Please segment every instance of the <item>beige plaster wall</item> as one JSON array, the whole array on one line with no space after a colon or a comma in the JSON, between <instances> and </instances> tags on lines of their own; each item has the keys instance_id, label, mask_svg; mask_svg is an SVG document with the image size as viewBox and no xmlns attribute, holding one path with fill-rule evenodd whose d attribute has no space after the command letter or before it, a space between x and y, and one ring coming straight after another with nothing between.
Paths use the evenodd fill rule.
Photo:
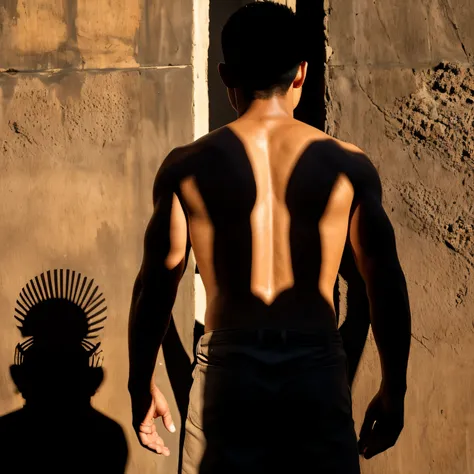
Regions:
<instances>
[{"instance_id":1,"label":"beige plaster wall","mask_svg":"<svg viewBox=\"0 0 474 474\"><path fill-rule=\"evenodd\" d=\"M0 415L22 407L22 400L8 374L16 345L21 339L13 314L16 298L23 285L31 278L48 269L69 268L94 278L106 297L108 308L102 339L105 379L93 401L93 406L120 424L126 433L130 453L127 473L177 472L178 435L165 437L174 455L165 460L139 447L130 426L131 418L127 385L127 324L132 286L141 261L143 233L152 210L151 192L154 176L162 160L172 148L189 142L201 132L195 130L196 114L203 113L192 91L196 76L191 64L196 55L193 22L198 18L192 0L108 0L104 2L43 0L0 0L0 244ZM194 271L191 265L183 281L174 313L178 332L187 351L191 352L194 317ZM180 420L161 354L157 376L160 384L168 398L178 426ZM206 33L206 21L200 29Z\"/></svg>"},{"instance_id":2,"label":"beige plaster wall","mask_svg":"<svg viewBox=\"0 0 474 474\"><path fill-rule=\"evenodd\" d=\"M474 71L473 67L474 39L470 27L474 20L474 2L422 1L414 3L364 0L330 0L326 2L329 58L327 77L328 97L328 131L337 137L354 143L366 151L380 171L385 191L385 207L395 227L401 261L407 276L413 314L413 331L406 411L406 427L396 447L372 461L362 461L363 474L468 474L474 472L474 279L473 136L474 128ZM354 387L354 408L357 427L361 425L366 406L377 389L380 378L379 363L373 338L371 334Z\"/></svg>"}]
</instances>

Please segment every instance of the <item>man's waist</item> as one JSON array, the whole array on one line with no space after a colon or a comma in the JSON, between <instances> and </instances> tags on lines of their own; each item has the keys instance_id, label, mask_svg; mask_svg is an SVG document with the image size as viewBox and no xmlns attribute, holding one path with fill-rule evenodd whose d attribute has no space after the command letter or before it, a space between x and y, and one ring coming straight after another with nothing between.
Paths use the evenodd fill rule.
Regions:
<instances>
[{"instance_id":1,"label":"man's waist","mask_svg":"<svg viewBox=\"0 0 474 474\"><path fill-rule=\"evenodd\" d=\"M312 346L329 345L343 343L338 329L311 331L276 328L227 328L225 329L218 329L207 332L203 335L200 341L201 346L228 344L248 344L262 346Z\"/></svg>"},{"instance_id":2,"label":"man's waist","mask_svg":"<svg viewBox=\"0 0 474 474\"><path fill-rule=\"evenodd\" d=\"M240 332L244 338L246 333L253 338L257 333L268 332L274 334L287 332L290 338L297 339L301 333L310 334L313 339L321 334L325 337L337 330L336 316L332 308L325 302L321 303L316 297L311 301L301 301L297 302L291 301L286 304L281 303L268 306L259 301L250 300L236 301L228 299L224 301L217 301L207 308L205 322L206 330L217 332L233 330Z\"/></svg>"},{"instance_id":3,"label":"man's waist","mask_svg":"<svg viewBox=\"0 0 474 474\"><path fill-rule=\"evenodd\" d=\"M265 367L264 371L271 367L284 369L292 367L296 370L312 367L340 366L345 364L345 354L341 337L338 330L319 332L298 331L289 329L273 329L261 328L259 329L221 329L208 332L200 338L197 348L197 362L201 367L214 366L247 370L252 366L254 370Z\"/></svg>"}]
</instances>

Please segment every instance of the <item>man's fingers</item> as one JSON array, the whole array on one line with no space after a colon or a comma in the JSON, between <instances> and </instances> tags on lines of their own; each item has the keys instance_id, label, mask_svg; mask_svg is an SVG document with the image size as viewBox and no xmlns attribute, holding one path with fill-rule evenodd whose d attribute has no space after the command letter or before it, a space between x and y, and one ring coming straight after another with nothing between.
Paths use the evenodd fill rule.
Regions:
<instances>
[{"instance_id":1,"label":"man's fingers","mask_svg":"<svg viewBox=\"0 0 474 474\"><path fill-rule=\"evenodd\" d=\"M156 430L153 417L150 419L148 416L140 425L140 429L143 433L150 434ZM168 411L162 416L163 420L163 423L165 427L169 432L174 433L176 432L176 428L172 419L171 413Z\"/></svg>"},{"instance_id":2,"label":"man's fingers","mask_svg":"<svg viewBox=\"0 0 474 474\"><path fill-rule=\"evenodd\" d=\"M149 409L148 410L142 423L142 425L146 425L150 426L153 425L154 421L156 408L154 403L152 402Z\"/></svg>"},{"instance_id":3,"label":"man's fingers","mask_svg":"<svg viewBox=\"0 0 474 474\"><path fill-rule=\"evenodd\" d=\"M163 417L163 423L165 427L169 432L174 433L176 429L172 419L168 404L162 393L157 389L156 390L153 398L156 407L156 411L155 415Z\"/></svg>"},{"instance_id":4,"label":"man's fingers","mask_svg":"<svg viewBox=\"0 0 474 474\"><path fill-rule=\"evenodd\" d=\"M139 434L139 438L142 445L146 448L161 455L168 456L170 455L170 451L164 444L163 439L155 432L151 435L141 432Z\"/></svg>"},{"instance_id":5,"label":"man's fingers","mask_svg":"<svg viewBox=\"0 0 474 474\"><path fill-rule=\"evenodd\" d=\"M163 422L167 430L173 433L176 431L167 402L161 392L156 388L153 392L150 406L143 420L138 427L137 432L139 440L143 447L162 455L166 456L170 456L170 451L164 444L163 440L158 434L154 422L155 418L163 417ZM140 419L137 414L137 421ZM134 422L135 428L137 426Z\"/></svg>"},{"instance_id":6,"label":"man's fingers","mask_svg":"<svg viewBox=\"0 0 474 474\"><path fill-rule=\"evenodd\" d=\"M167 411L163 416L163 423L166 428L169 432L174 433L176 430L175 426L172 419L171 414L169 410L167 410Z\"/></svg>"},{"instance_id":7,"label":"man's fingers","mask_svg":"<svg viewBox=\"0 0 474 474\"><path fill-rule=\"evenodd\" d=\"M144 433L145 434L151 434L156 431L156 428L154 423L152 419L151 424L145 422L141 423L139 428L140 432Z\"/></svg>"}]
</instances>

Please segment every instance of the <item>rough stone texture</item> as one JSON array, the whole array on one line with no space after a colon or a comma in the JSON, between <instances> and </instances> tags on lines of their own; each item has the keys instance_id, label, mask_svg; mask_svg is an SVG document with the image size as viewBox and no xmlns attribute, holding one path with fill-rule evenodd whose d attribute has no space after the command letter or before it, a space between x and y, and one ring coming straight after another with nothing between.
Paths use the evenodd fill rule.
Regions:
<instances>
[{"instance_id":1,"label":"rough stone texture","mask_svg":"<svg viewBox=\"0 0 474 474\"><path fill-rule=\"evenodd\" d=\"M156 1L152 0L105 0L101 1L55 0L5 0L0 3L0 69L39 70L71 67L83 69L149 66L189 65L191 61L192 10L193 0Z\"/></svg>"},{"instance_id":2,"label":"rough stone texture","mask_svg":"<svg viewBox=\"0 0 474 474\"><path fill-rule=\"evenodd\" d=\"M447 0L404 5L386 1L354 1L330 0L328 7L328 49L331 54L327 76L328 132L365 150L380 172L384 188L385 208L395 227L400 258L407 276L413 316L413 334L406 412L406 427L396 447L371 461L362 461L362 473L367 474L423 473L438 474L466 474L474 472L474 404L472 400L474 352L473 286L474 282L474 216L473 195L474 69L470 65L474 44L469 28L474 18L474 4L471 0L452 4ZM373 336L370 336L353 390L355 423L359 430L368 403L377 390L380 379L379 363Z\"/></svg>"},{"instance_id":3,"label":"rough stone texture","mask_svg":"<svg viewBox=\"0 0 474 474\"><path fill-rule=\"evenodd\" d=\"M455 64L441 64L432 70L420 71L416 77L420 89L407 100L399 99L397 102L398 110L388 113L390 118L395 118L400 124L398 134L407 145L415 144L414 153L417 158L421 159L421 153L416 145L425 150L434 158L439 157L443 166L449 171L462 171L466 169L474 170L474 139L471 134L474 126L474 75L472 69L460 67Z\"/></svg>"},{"instance_id":4,"label":"rough stone texture","mask_svg":"<svg viewBox=\"0 0 474 474\"><path fill-rule=\"evenodd\" d=\"M157 169L170 149L193 141L195 116L193 108L193 70L191 66L193 7L192 0L130 0L91 2L31 0L22 2L0 1L0 71L17 68L20 72L0 72L0 217L1 222L0 249L2 264L0 271L0 416L23 405L9 374L16 344L22 340L12 315L16 299L23 285L31 278L48 269L70 268L94 278L106 297L108 311L102 338L105 380L93 399L94 407L118 422L126 432L129 449L128 473L176 472L179 434L163 436L174 454L169 458L158 457L140 447L132 430L127 380L128 373L127 328L132 286L142 258L144 230L152 211L151 190ZM194 267L190 265L182 283L174 310L177 331L187 355L191 357L194 316ZM179 430L180 418L161 353L156 377L169 402Z\"/></svg>"},{"instance_id":5,"label":"rough stone texture","mask_svg":"<svg viewBox=\"0 0 474 474\"><path fill-rule=\"evenodd\" d=\"M2 343L0 347L0 409L3 414L21 405L8 374L8 367L13 362L14 347L21 339L13 318L13 309L19 290L31 277L51 268L71 268L96 279L107 299L108 313L103 340L105 382L93 400L96 407L121 424L127 433L131 452L128 472L154 472L155 465L169 473L177 460L154 457L138 446L130 427L130 413L127 386L127 324L132 286L141 261L144 229L151 214L151 192L154 176L162 160L172 148L192 140L192 70L188 67L181 69L153 70L107 73L63 73L51 75L1 76L0 83L3 94L0 121L1 153L0 193L2 200L0 215L2 223L1 243L0 300ZM183 282L175 313L186 322L177 325L180 331L192 332L192 297L193 271ZM163 386L179 422L161 357L157 378ZM168 439L173 451L177 452L177 436Z\"/></svg>"}]
</instances>

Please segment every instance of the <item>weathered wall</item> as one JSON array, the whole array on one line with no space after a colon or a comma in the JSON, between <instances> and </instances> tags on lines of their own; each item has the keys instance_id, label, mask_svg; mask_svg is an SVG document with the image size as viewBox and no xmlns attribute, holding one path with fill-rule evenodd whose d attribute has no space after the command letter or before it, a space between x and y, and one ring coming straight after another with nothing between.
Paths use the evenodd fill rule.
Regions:
<instances>
[{"instance_id":1,"label":"weathered wall","mask_svg":"<svg viewBox=\"0 0 474 474\"><path fill-rule=\"evenodd\" d=\"M176 472L178 435L165 437L174 455L167 459L156 456L139 447L130 427L131 417L127 384L127 324L132 286L141 261L143 232L151 213L151 188L157 168L170 149L193 140L193 103L200 103L198 97L193 97L193 0L121 0L94 2L51 0L29 0L25 2L2 0L0 4L0 98L0 250L2 264L0 270L0 415L22 406L21 396L15 393L8 369L13 360L15 345L21 340L12 315L18 292L29 279L45 270L56 268L71 268L96 279L107 300L108 309L103 338L105 380L93 400L95 407L121 424L126 433L130 451L128 469L129 473ZM181 285L175 312L178 330L188 351L191 343L193 319L193 269ZM160 355L159 381L169 400L178 426L179 418ZM34 437L41 436L40 427L34 427ZM101 443L91 434L91 443Z\"/></svg>"},{"instance_id":2,"label":"weathered wall","mask_svg":"<svg viewBox=\"0 0 474 474\"><path fill-rule=\"evenodd\" d=\"M396 447L372 461L362 461L362 469L365 474L427 473L434 474L468 474L474 472L474 319L474 267L474 151L472 137L474 130L474 37L470 29L474 19L474 2L424 1L409 4L385 1L328 0L327 5L327 29L330 58L327 76L328 96L328 131L337 137L354 143L366 151L380 171L385 191L384 200L386 209L395 227L401 261L407 276L413 315L413 334L406 409L406 427ZM371 335L354 387L354 405L356 424L359 429L367 405L377 389L380 378L379 364L374 342Z\"/></svg>"}]
</instances>

